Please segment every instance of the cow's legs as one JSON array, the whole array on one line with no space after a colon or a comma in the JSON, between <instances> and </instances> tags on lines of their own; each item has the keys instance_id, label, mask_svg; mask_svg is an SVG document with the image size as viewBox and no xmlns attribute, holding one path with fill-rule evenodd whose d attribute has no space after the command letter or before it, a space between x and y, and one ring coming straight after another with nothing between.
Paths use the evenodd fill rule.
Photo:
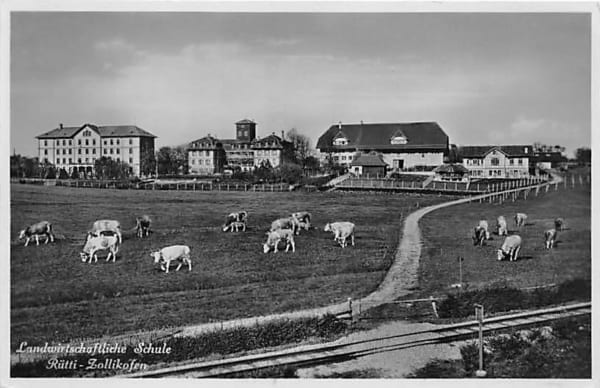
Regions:
<instances>
[{"instance_id":1,"label":"cow's legs","mask_svg":"<svg viewBox=\"0 0 600 388\"><path fill-rule=\"evenodd\" d=\"M351 240L352 246L355 246L354 235L353 233L351 236Z\"/></svg>"},{"instance_id":2,"label":"cow's legs","mask_svg":"<svg viewBox=\"0 0 600 388\"><path fill-rule=\"evenodd\" d=\"M39 235L37 234L35 235L36 241L36 245L40 246L39 245Z\"/></svg>"},{"instance_id":3,"label":"cow's legs","mask_svg":"<svg viewBox=\"0 0 600 388\"><path fill-rule=\"evenodd\" d=\"M183 262L180 261L178 267L177 265L176 271L179 271L183 263Z\"/></svg>"},{"instance_id":4,"label":"cow's legs","mask_svg":"<svg viewBox=\"0 0 600 388\"><path fill-rule=\"evenodd\" d=\"M25 246L27 246L30 240L30 237L28 237L27 236L26 241L24 245Z\"/></svg>"},{"instance_id":5,"label":"cow's legs","mask_svg":"<svg viewBox=\"0 0 600 388\"><path fill-rule=\"evenodd\" d=\"M192 269L192 265L191 260L190 258L186 258L186 259L188 266L188 271L191 271Z\"/></svg>"},{"instance_id":6,"label":"cow's legs","mask_svg":"<svg viewBox=\"0 0 600 388\"><path fill-rule=\"evenodd\" d=\"M109 251L109 252L106 259L107 262L111 260L110 259L112 255L112 251Z\"/></svg>"}]
</instances>

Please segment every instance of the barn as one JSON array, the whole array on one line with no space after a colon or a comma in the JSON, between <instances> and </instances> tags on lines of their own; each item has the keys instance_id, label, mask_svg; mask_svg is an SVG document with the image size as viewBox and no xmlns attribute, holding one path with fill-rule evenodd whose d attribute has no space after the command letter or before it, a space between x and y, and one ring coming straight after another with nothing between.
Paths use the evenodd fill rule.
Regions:
<instances>
[{"instance_id":1,"label":"barn","mask_svg":"<svg viewBox=\"0 0 600 388\"><path fill-rule=\"evenodd\" d=\"M384 177L386 173L387 164L383 161L380 155L372 153L374 154L359 154L355 159L350 165L350 171L356 175L360 176L373 177Z\"/></svg>"}]
</instances>

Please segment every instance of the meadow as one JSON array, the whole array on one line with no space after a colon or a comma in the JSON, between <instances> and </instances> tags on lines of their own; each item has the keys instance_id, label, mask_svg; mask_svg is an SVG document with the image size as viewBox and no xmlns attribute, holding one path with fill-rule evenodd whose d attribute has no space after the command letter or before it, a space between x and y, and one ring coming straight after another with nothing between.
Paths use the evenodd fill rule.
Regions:
<instances>
[{"instance_id":1,"label":"meadow","mask_svg":"<svg viewBox=\"0 0 600 388\"><path fill-rule=\"evenodd\" d=\"M11 349L25 340L29 345L65 341L268 314L321 306L363 296L373 291L382 280L394 257L404 216L419 206L447 201L447 197L416 195L348 193L267 193L135 191L11 185ZM124 240L115 263L106 263L101 255L97 263L82 263L79 256L87 231L96 219L118 219L124 230ZM309 210L317 227L296 237L296 253L263 254L261 247L271 220L302 210ZM163 273L148 254L158 248L174 244L186 244L192 248L193 271ZM25 247L17 239L19 229L40 220L51 221L58 240L53 244ZM357 225L355 246L341 249L323 229L324 223L341 220L352 221ZM219 229L228 212L242 210L250 212L247 233L224 233ZM145 240L134 236L135 217L146 213L153 218L152 235Z\"/></svg>"},{"instance_id":2,"label":"meadow","mask_svg":"<svg viewBox=\"0 0 600 388\"><path fill-rule=\"evenodd\" d=\"M448 292L450 285L459 283L459 270L458 257L464 257L462 264L463 280L467 288L476 289L492 286L504 286L520 288L556 284L575 279L591 282L591 204L590 185L577 185L573 189L570 184L566 189L561 185L557 191L551 190L547 193L541 191L538 197L530 195L527 200L507 201L500 203L477 202L440 209L425 216L420 223L424 243L420 263L419 294L426 295ZM496 218L503 214L507 220L509 234L519 234L523 241L519 260L515 262L497 260L497 251L505 239L495 234ZM561 216L565 221L565 231L559 232L556 247L550 250L544 249L544 231L554 227L554 219ZM487 241L483 247L474 246L471 238L474 228L482 218L488 221L492 239ZM528 216L525 227L516 227L513 216L518 212L525 212Z\"/></svg>"}]
</instances>

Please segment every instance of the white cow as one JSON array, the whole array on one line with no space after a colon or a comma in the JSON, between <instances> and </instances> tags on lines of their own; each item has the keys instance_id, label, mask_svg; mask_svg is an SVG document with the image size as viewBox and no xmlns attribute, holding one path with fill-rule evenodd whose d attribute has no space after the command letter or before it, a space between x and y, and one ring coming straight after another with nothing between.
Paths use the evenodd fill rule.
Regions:
<instances>
[{"instance_id":1,"label":"white cow","mask_svg":"<svg viewBox=\"0 0 600 388\"><path fill-rule=\"evenodd\" d=\"M149 216L145 215L141 216L143 217L137 217L136 220L136 233L139 238L141 238L145 236L148 236L149 230L151 224L151 220Z\"/></svg>"},{"instance_id":2,"label":"white cow","mask_svg":"<svg viewBox=\"0 0 600 388\"><path fill-rule=\"evenodd\" d=\"M527 219L527 214L523 213L517 213L514 218L515 222L515 223L517 227L524 226Z\"/></svg>"},{"instance_id":3,"label":"white cow","mask_svg":"<svg viewBox=\"0 0 600 388\"><path fill-rule=\"evenodd\" d=\"M247 223L248 215L249 214L245 211L242 211L238 212L233 212L228 215L222 229L224 231L230 230L229 225L232 223L236 222L240 222Z\"/></svg>"},{"instance_id":4,"label":"white cow","mask_svg":"<svg viewBox=\"0 0 600 388\"><path fill-rule=\"evenodd\" d=\"M299 221L294 217L287 217L285 218L281 218L276 220L272 222L270 230L272 232L281 229L291 229L294 233L295 234L299 234Z\"/></svg>"},{"instance_id":5,"label":"white cow","mask_svg":"<svg viewBox=\"0 0 600 388\"><path fill-rule=\"evenodd\" d=\"M25 246L27 246L31 238L35 237L36 241L36 245L39 245L39 235L45 235L46 237L45 245L49 241L54 243L54 236L52 232L52 226L50 222L46 221L42 221L27 227L19 232L19 240L26 238Z\"/></svg>"},{"instance_id":6,"label":"white cow","mask_svg":"<svg viewBox=\"0 0 600 388\"><path fill-rule=\"evenodd\" d=\"M118 244L122 243L122 239L121 226L119 221L113 220L98 220L93 223L92 229L90 233L93 235L97 236L106 232L110 232L116 234L120 243Z\"/></svg>"},{"instance_id":7,"label":"white cow","mask_svg":"<svg viewBox=\"0 0 600 388\"><path fill-rule=\"evenodd\" d=\"M324 231L329 232L327 231L333 232L334 236L334 241L338 241L343 249L347 244L347 238L350 237L351 239L352 246L354 246L354 235L355 225L351 222L335 222L326 224Z\"/></svg>"},{"instance_id":8,"label":"white cow","mask_svg":"<svg viewBox=\"0 0 600 388\"><path fill-rule=\"evenodd\" d=\"M506 238L501 248L497 252L497 256L498 260L502 260L507 257L508 257L510 261L516 261L521 247L522 240L520 236L516 235L511 235Z\"/></svg>"},{"instance_id":9,"label":"white cow","mask_svg":"<svg viewBox=\"0 0 600 388\"><path fill-rule=\"evenodd\" d=\"M100 236L91 237L87 240L81 253L80 252L80 256L83 262L86 262L89 258L89 263L91 263L93 257L96 263L98 260L97 256L97 252L103 250L108 250L109 252L107 256L106 261L110 261L111 255L113 258L113 262L115 262L118 251L118 236L112 236L98 235Z\"/></svg>"},{"instance_id":10,"label":"white cow","mask_svg":"<svg viewBox=\"0 0 600 388\"><path fill-rule=\"evenodd\" d=\"M549 229L551 230L547 230L544 232L545 246L546 249L551 249L554 247L557 237L557 230L555 229Z\"/></svg>"},{"instance_id":11,"label":"white cow","mask_svg":"<svg viewBox=\"0 0 600 388\"><path fill-rule=\"evenodd\" d=\"M499 216L497 219L497 232L499 236L506 235L508 235L507 225L506 220L504 216Z\"/></svg>"},{"instance_id":12,"label":"white cow","mask_svg":"<svg viewBox=\"0 0 600 388\"><path fill-rule=\"evenodd\" d=\"M169 268L170 264L174 261L178 262L178 266L176 269L178 272L183 264L188 264L188 271L191 271L192 267L190 255L191 250L188 246L184 245L175 245L162 248L161 250L151 253L150 256L154 258L154 264L161 264L161 269L167 273L169 272Z\"/></svg>"},{"instance_id":13,"label":"white cow","mask_svg":"<svg viewBox=\"0 0 600 388\"><path fill-rule=\"evenodd\" d=\"M268 237L266 243L263 244L263 251L265 254L269 252L272 246L274 248L274 252L277 253L278 251L278 245L281 240L285 240L286 244L285 252L289 252L288 251L291 246L293 253L295 250L294 233L292 229L276 229L278 230L268 232L266 233Z\"/></svg>"}]
</instances>

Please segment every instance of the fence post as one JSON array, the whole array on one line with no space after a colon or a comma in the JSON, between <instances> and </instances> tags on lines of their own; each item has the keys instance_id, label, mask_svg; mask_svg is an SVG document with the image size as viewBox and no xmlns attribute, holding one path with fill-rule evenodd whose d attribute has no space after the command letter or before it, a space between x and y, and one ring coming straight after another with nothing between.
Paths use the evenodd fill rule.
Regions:
<instances>
[{"instance_id":1,"label":"fence post","mask_svg":"<svg viewBox=\"0 0 600 388\"><path fill-rule=\"evenodd\" d=\"M433 299L433 296L430 296L430 298L434 315L435 315L436 319L439 319L439 315L437 310L436 301L437 300Z\"/></svg>"},{"instance_id":2,"label":"fence post","mask_svg":"<svg viewBox=\"0 0 600 388\"><path fill-rule=\"evenodd\" d=\"M476 377L485 377L487 374L483 367L483 321L484 309L483 305L475 304L475 308L476 318L479 323L479 368L476 372Z\"/></svg>"}]
</instances>

